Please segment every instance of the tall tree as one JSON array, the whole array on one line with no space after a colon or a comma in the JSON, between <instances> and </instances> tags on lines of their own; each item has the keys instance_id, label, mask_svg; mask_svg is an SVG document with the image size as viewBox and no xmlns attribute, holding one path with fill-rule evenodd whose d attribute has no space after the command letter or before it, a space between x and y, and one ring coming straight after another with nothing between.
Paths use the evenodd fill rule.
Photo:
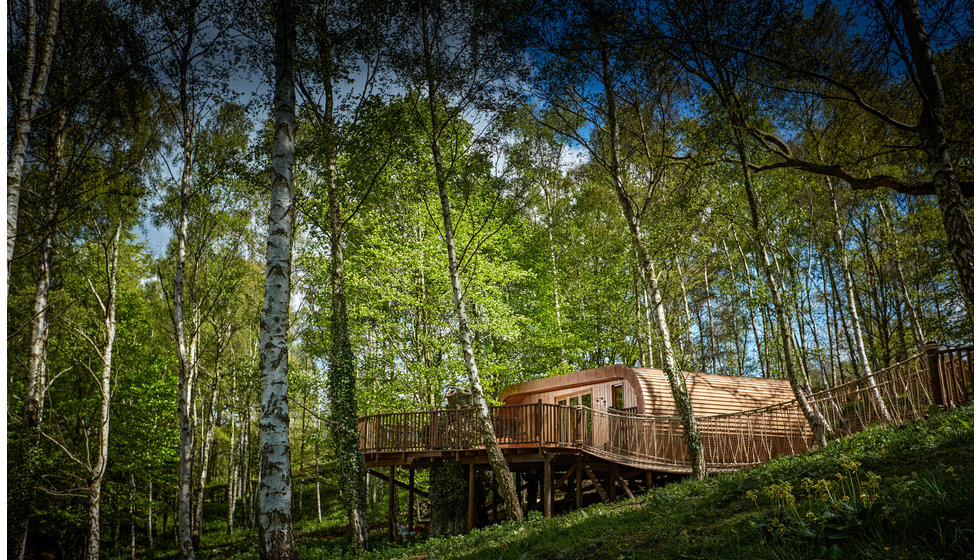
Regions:
<instances>
[{"instance_id":1,"label":"tall tree","mask_svg":"<svg viewBox=\"0 0 980 560\"><path fill-rule=\"evenodd\" d=\"M443 226L442 235L448 257L448 270L458 326L458 334L471 393L471 405L475 411L478 431L486 449L499 493L503 498L508 519L520 521L523 517L510 469L496 439L474 352L473 335L461 278L461 267L467 260L466 249L478 250L480 231L459 252L448 186L453 181L466 182L465 171L457 165L468 150L469 139L452 134L466 113L475 116L474 111L492 108L503 100L499 85L514 73L513 63L501 49L501 27L505 15L484 4L442 0L405 3L403 25L405 42L397 48L393 58L405 87L424 91L424 95L416 95L413 111L417 125L424 131L432 161L434 178L439 195Z\"/></svg>"},{"instance_id":2,"label":"tall tree","mask_svg":"<svg viewBox=\"0 0 980 560\"><path fill-rule=\"evenodd\" d=\"M32 127L46 92L48 78L52 68L61 10L61 0L49 0L47 13L42 26L40 26L37 2L33 0L26 0L25 4L17 1L9 6L8 39L24 49L14 73L15 78L8 83L8 95L13 94L10 100L13 110L7 114L13 117L13 122L8 124L8 130L13 130L8 149L7 182L7 278L9 291L11 261L13 260L17 234L17 224L22 186L21 181Z\"/></svg>"},{"instance_id":3,"label":"tall tree","mask_svg":"<svg viewBox=\"0 0 980 560\"><path fill-rule=\"evenodd\" d=\"M292 480L290 458L288 393L289 344L288 340L292 245L295 216L293 189L293 169L296 133L295 104L296 72L296 34L295 9L292 0L279 0L275 6L275 86L273 100L274 141L272 159L272 187L266 258L265 300L260 321L260 369L262 377L261 414L259 424L260 449L259 498L259 526L258 531L260 556L266 560L293 560L296 556L291 514L292 498Z\"/></svg>"},{"instance_id":4,"label":"tall tree","mask_svg":"<svg viewBox=\"0 0 980 560\"><path fill-rule=\"evenodd\" d=\"M628 95L626 82L639 89L643 73L629 71L624 60L638 54L624 49L622 39L631 32L624 27L631 9L631 3L590 2L562 15L543 19L544 25L532 24L532 46L543 58L539 86L540 93L560 117L556 132L585 147L604 176L604 181L614 193L629 234L629 238L639 270L646 316L653 317L657 329L664 373L668 379L676 408L684 426L684 438L694 475L699 478L705 476L704 453L685 380L677 365L658 272L640 219L665 196L668 162L673 155L668 140L659 152L650 146L645 116L651 118L645 103L635 103L629 132L632 152L647 157L645 162L627 162L623 156L621 100ZM643 91L654 98L649 104L661 107L671 106L674 82L661 89ZM626 172L643 168L643 180L640 197L633 198ZM649 53L643 60L645 68L665 72L662 55ZM667 107L660 116L667 120L672 109ZM665 135L672 124L660 122ZM658 80L652 79L643 84L648 85Z\"/></svg>"},{"instance_id":5,"label":"tall tree","mask_svg":"<svg viewBox=\"0 0 980 560\"><path fill-rule=\"evenodd\" d=\"M365 468L357 433L358 408L356 390L357 365L348 322L347 287L345 277L345 227L361 208L390 157L382 154L384 143L380 141L375 153L367 156L365 162L381 162L368 181L345 179L340 175L347 170L338 167L339 155L353 138L351 130L356 127L377 79L378 56L384 41L384 16L388 8L372 2L361 1L345 5L312 3L302 5L301 32L308 46L301 51L300 88L304 102L303 110L312 117L309 122L313 159L314 183L322 181L324 189L314 184L309 207L304 209L311 222L329 237L332 270L330 275L331 297L329 383L331 430L337 448L341 469L341 495L348 508L355 550L367 549ZM346 185L357 185L357 202L349 209ZM348 87L352 74L364 75L363 87ZM325 206L316 198L326 198ZM316 212L322 206L327 212Z\"/></svg>"},{"instance_id":6,"label":"tall tree","mask_svg":"<svg viewBox=\"0 0 980 560\"><path fill-rule=\"evenodd\" d=\"M173 275L169 300L178 369L178 423L180 431L177 514L177 530L181 559L191 560L195 557L192 506L193 467L195 442L194 417L201 323L201 298L195 298L192 290L198 269L195 265L188 271L188 239L192 229L192 207L196 197L207 184L195 184L196 145L203 121L221 104L215 102L215 94L222 90L231 71L233 51L228 32L238 19L237 7L217 0L186 0L177 5L153 5L154 17L148 20L158 27L152 29L169 48L161 51L157 64L170 89L163 99L176 132L176 142L168 146L178 172L171 171L164 196L164 219L170 223L175 238ZM161 285L165 281L161 270Z\"/></svg>"}]
</instances>

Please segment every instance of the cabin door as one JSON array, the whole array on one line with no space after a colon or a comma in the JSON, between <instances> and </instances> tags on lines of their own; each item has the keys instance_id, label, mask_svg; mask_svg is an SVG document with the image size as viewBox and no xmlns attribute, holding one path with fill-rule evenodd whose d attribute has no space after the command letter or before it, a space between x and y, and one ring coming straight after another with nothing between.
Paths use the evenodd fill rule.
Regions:
<instances>
[{"instance_id":1,"label":"cabin door","mask_svg":"<svg viewBox=\"0 0 980 560\"><path fill-rule=\"evenodd\" d=\"M557 418L560 441L569 444L575 444L580 437L586 441L590 439L592 419L591 411L592 403L592 394L589 390L576 393L563 395L555 398L555 404L565 408L559 409ZM578 433L577 419L579 406L583 407L582 418L582 434Z\"/></svg>"}]
</instances>

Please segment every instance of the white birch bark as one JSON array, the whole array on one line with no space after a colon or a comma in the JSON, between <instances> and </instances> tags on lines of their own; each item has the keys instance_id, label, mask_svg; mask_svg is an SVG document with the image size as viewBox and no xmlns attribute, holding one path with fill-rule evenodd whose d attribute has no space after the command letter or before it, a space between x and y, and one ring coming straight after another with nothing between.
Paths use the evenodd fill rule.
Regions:
<instances>
[{"instance_id":1,"label":"white birch bark","mask_svg":"<svg viewBox=\"0 0 980 560\"><path fill-rule=\"evenodd\" d=\"M891 417L877 386L867 356L860 320L857 309L856 297L853 279L851 274L845 245L837 200L836 190L831 180L826 177L826 181L831 188L831 194L833 211L835 243L838 251L844 278L844 286L847 299L847 309L851 325L850 331L853 336L853 343L860 365L862 374L871 390L873 400L877 410L883 421L890 422Z\"/></svg>"},{"instance_id":2,"label":"white birch bark","mask_svg":"<svg viewBox=\"0 0 980 560\"><path fill-rule=\"evenodd\" d=\"M57 223L59 210L58 198L67 119L65 110L59 112L59 125L55 135L50 177L47 184L49 198L45 212L43 231L38 263L38 278L33 297L27 374L21 426L19 435L20 459L10 473L11 487L9 501L11 526L8 543L9 550L14 552L17 558L24 558L28 525L37 489L35 479L39 465L40 426L43 419L45 396L48 387L47 374L47 349L49 322L48 310L52 277L51 268L56 246Z\"/></svg>"},{"instance_id":3,"label":"white birch bark","mask_svg":"<svg viewBox=\"0 0 980 560\"><path fill-rule=\"evenodd\" d=\"M456 252L453 222L447 187L448 178L443 165L440 141L444 123L440 124L438 108L439 93L433 59L434 47L431 41L428 15L423 13L421 19L422 43L430 123L431 127L429 139L436 181L439 192L444 228L444 240L446 245L450 280L459 328L458 333L471 392L472 406L475 412L477 428L480 432L499 492L504 501L507 519L520 522L524 518L518 499L510 469L496 439L474 355L472 337L460 278L458 257Z\"/></svg>"},{"instance_id":4,"label":"white birch bark","mask_svg":"<svg viewBox=\"0 0 980 560\"><path fill-rule=\"evenodd\" d=\"M974 250L973 227L950 157L945 129L946 105L943 88L929 42L930 37L920 13L918 0L899 0L897 3L903 24L915 73L913 83L919 91L923 106L917 129L934 182L952 259L956 267L964 294L964 303L972 316L973 302L973 288Z\"/></svg>"},{"instance_id":5,"label":"white birch bark","mask_svg":"<svg viewBox=\"0 0 980 560\"><path fill-rule=\"evenodd\" d=\"M218 381L218 375L220 364L216 358L214 377L207 407L204 412L202 437L201 446L200 469L195 502L194 521L193 533L197 534L199 541L203 535L203 504L209 468L211 447L213 443L215 426L218 421L218 413L217 402L219 390ZM216 345L216 352L220 353L221 349L220 338Z\"/></svg>"},{"instance_id":6,"label":"white birch bark","mask_svg":"<svg viewBox=\"0 0 980 560\"><path fill-rule=\"evenodd\" d=\"M295 63L296 31L294 7L290 0L279 0L275 5L275 40L274 139L271 170L272 186L266 259L265 297L260 322L261 416L259 426L260 443L259 496L259 553L264 560L293 560L296 556L291 514L292 480L290 465L288 391L288 337L292 239L294 228L293 168L296 132L295 107Z\"/></svg>"},{"instance_id":7,"label":"white birch bark","mask_svg":"<svg viewBox=\"0 0 980 560\"><path fill-rule=\"evenodd\" d=\"M50 0L43 32L43 40L39 35L36 5L35 0L27 0L27 16L26 55L19 88L13 101L14 129L8 149L7 180L7 262L8 292L10 280L10 269L16 241L20 194L22 187L21 181L32 124L46 91L48 77L51 69L56 37L60 19L60 0ZM42 43L40 56L37 51L39 39Z\"/></svg>"},{"instance_id":8,"label":"white birch bark","mask_svg":"<svg viewBox=\"0 0 980 560\"><path fill-rule=\"evenodd\" d=\"M663 306L662 297L652 259L646 246L643 242L638 222L622 178L619 149L619 128L608 46L603 37L600 49L602 68L601 82L604 92L607 127L609 134L610 164L609 169L611 181L624 214L636 254L640 260L642 278L652 299L646 305L652 305L654 319L661 337L663 356L663 369L671 388L672 396L683 426L684 438L691 463L693 477L700 479L706 476L705 458L699 430L684 377L676 366L670 333Z\"/></svg>"},{"instance_id":9,"label":"white birch bark","mask_svg":"<svg viewBox=\"0 0 980 560\"><path fill-rule=\"evenodd\" d=\"M761 225L759 208L745 154L745 148L733 117L733 127L740 159L743 183L749 207L751 222L754 234L754 240L758 249L766 282L772 298L778 326L782 351L788 379L797 402L809 424L814 435L815 443L818 447L826 446L829 427L811 405L808 397L800 386L797 372L792 330L783 301L781 289L773 274L773 265L770 259L767 236Z\"/></svg>"},{"instance_id":10,"label":"white birch bark","mask_svg":"<svg viewBox=\"0 0 980 560\"><path fill-rule=\"evenodd\" d=\"M86 551L86 560L98 560L100 556L100 512L102 484L108 461L108 452L110 420L111 384L113 350L116 337L117 275L120 235L122 227L118 224L108 247L107 294L105 301L93 290L93 294L101 305L104 316L103 326L105 334L104 345L100 352L101 372L99 377L100 421L98 432L98 440L94 463L89 470L90 480L88 492L88 531Z\"/></svg>"}]
</instances>

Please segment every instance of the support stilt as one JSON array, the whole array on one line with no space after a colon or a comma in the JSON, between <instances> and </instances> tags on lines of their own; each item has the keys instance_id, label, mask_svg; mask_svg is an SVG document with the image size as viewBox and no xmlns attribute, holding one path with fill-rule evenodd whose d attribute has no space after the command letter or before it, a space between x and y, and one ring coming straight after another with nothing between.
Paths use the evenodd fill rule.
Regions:
<instances>
[{"instance_id":1,"label":"support stilt","mask_svg":"<svg viewBox=\"0 0 980 560\"><path fill-rule=\"evenodd\" d=\"M575 471L575 505L576 509L580 509L583 504L582 488L583 476L583 469L581 468L581 464L577 464Z\"/></svg>"},{"instance_id":2,"label":"support stilt","mask_svg":"<svg viewBox=\"0 0 980 560\"><path fill-rule=\"evenodd\" d=\"M468 530L472 530L476 525L476 468L475 464L469 464L468 489L467 525Z\"/></svg>"},{"instance_id":3,"label":"support stilt","mask_svg":"<svg viewBox=\"0 0 980 560\"><path fill-rule=\"evenodd\" d=\"M544 517L548 518L552 517L553 497L553 479L552 466L550 460L546 459L544 462L543 501L543 511Z\"/></svg>"},{"instance_id":4,"label":"support stilt","mask_svg":"<svg viewBox=\"0 0 980 560\"><path fill-rule=\"evenodd\" d=\"M388 541L394 541L396 536L395 528L396 516L396 493L394 481L395 479L395 467L391 466L389 471L388 490Z\"/></svg>"},{"instance_id":5,"label":"support stilt","mask_svg":"<svg viewBox=\"0 0 980 560\"><path fill-rule=\"evenodd\" d=\"M409 480L408 503L407 526L409 531L413 530L415 523L414 517L415 513L415 493L414 489L415 469L409 469Z\"/></svg>"}]
</instances>

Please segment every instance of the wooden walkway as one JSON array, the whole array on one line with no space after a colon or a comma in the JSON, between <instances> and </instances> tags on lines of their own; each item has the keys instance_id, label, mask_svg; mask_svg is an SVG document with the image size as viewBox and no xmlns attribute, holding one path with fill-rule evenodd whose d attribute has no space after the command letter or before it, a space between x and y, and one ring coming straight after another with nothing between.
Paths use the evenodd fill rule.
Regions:
<instances>
[{"instance_id":1,"label":"wooden walkway","mask_svg":"<svg viewBox=\"0 0 980 560\"><path fill-rule=\"evenodd\" d=\"M538 403L491 407L491 417L500 446L511 461L536 460L548 455L592 456L617 465L658 473L687 474L691 472L679 417L650 417L614 411L602 412L585 408ZM878 423L898 424L912 418L922 418L937 407L955 407L973 399L973 346L942 351L935 345L917 356L872 374L891 418L884 419L870 397L871 387L865 378L810 395L810 402L831 427L829 438L845 437ZM438 458L452 458L470 464L486 457L476 431L473 409L457 409L372 415L362 418L359 425L362 449L368 466L418 466ZM709 473L734 470L810 449L814 438L795 400L775 405L733 414L698 417Z\"/></svg>"}]
</instances>

